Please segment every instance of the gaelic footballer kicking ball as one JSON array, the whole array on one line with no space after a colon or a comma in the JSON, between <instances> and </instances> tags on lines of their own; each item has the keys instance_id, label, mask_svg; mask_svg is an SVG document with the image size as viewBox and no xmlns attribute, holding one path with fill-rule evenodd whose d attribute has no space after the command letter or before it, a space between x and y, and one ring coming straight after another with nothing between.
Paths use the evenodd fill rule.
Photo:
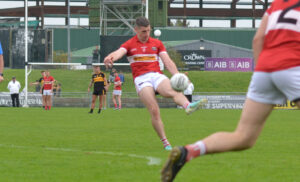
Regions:
<instances>
[{"instance_id":1,"label":"gaelic footballer kicking ball","mask_svg":"<svg viewBox=\"0 0 300 182\"><path fill-rule=\"evenodd\" d=\"M184 91L188 86L189 81L187 76L186 75L181 73L176 73L178 74L174 74L171 78L170 82L172 87L175 91L180 92Z\"/></svg>"}]
</instances>

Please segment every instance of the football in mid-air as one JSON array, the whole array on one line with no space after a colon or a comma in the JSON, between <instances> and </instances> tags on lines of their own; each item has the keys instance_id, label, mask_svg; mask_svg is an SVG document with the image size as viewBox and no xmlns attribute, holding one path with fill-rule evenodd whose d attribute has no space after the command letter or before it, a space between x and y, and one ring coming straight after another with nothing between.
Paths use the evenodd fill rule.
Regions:
<instances>
[{"instance_id":1,"label":"football in mid-air","mask_svg":"<svg viewBox=\"0 0 300 182\"><path fill-rule=\"evenodd\" d=\"M185 74L179 73L172 75L170 82L171 80L171 85L174 90L178 92L181 92L185 90L188 86L189 81L188 77Z\"/></svg>"}]
</instances>

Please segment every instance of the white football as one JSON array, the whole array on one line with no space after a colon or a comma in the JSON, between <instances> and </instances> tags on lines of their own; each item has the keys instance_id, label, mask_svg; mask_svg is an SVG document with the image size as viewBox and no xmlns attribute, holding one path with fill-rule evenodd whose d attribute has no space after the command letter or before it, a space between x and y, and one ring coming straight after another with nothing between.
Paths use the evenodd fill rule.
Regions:
<instances>
[{"instance_id":1,"label":"white football","mask_svg":"<svg viewBox=\"0 0 300 182\"><path fill-rule=\"evenodd\" d=\"M154 31L154 35L157 37L161 36L161 31L158 29Z\"/></svg>"},{"instance_id":2,"label":"white football","mask_svg":"<svg viewBox=\"0 0 300 182\"><path fill-rule=\"evenodd\" d=\"M181 92L183 91L188 87L189 81L188 77L184 74L180 73L177 73L172 76L170 81L171 83L172 88L176 91Z\"/></svg>"}]
</instances>

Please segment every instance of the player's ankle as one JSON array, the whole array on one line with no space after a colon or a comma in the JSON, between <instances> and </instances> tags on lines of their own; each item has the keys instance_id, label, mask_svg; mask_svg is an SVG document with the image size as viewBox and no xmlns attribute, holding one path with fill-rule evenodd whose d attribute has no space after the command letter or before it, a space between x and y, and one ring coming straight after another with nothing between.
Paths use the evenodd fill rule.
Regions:
<instances>
[{"instance_id":1,"label":"player's ankle","mask_svg":"<svg viewBox=\"0 0 300 182\"><path fill-rule=\"evenodd\" d=\"M205 142L199 141L193 144L187 145L186 144L185 149L186 149L188 153L186 159L187 162L193 159L194 158L198 157L205 154L206 152L206 147L204 143Z\"/></svg>"},{"instance_id":2,"label":"player's ankle","mask_svg":"<svg viewBox=\"0 0 300 182\"><path fill-rule=\"evenodd\" d=\"M187 102L181 106L185 109L189 107L188 106L190 105L190 102Z\"/></svg>"}]
</instances>

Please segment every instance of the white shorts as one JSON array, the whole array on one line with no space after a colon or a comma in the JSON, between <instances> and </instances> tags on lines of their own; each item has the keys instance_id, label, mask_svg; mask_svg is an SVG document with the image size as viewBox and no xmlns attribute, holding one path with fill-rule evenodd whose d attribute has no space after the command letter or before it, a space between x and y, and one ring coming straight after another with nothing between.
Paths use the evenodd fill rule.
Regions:
<instances>
[{"instance_id":1,"label":"white shorts","mask_svg":"<svg viewBox=\"0 0 300 182\"><path fill-rule=\"evenodd\" d=\"M122 95L122 90L113 90L113 95Z\"/></svg>"},{"instance_id":2,"label":"white shorts","mask_svg":"<svg viewBox=\"0 0 300 182\"><path fill-rule=\"evenodd\" d=\"M43 95L50 95L51 96L52 95L52 91L50 90L44 90L43 93Z\"/></svg>"},{"instance_id":3,"label":"white shorts","mask_svg":"<svg viewBox=\"0 0 300 182\"><path fill-rule=\"evenodd\" d=\"M166 76L160 73L155 72L151 72L139 76L135 78L134 82L136 87L137 93L138 93L145 87L150 86L148 87L153 87L155 91L159 85L164 79L169 79Z\"/></svg>"},{"instance_id":4,"label":"white shorts","mask_svg":"<svg viewBox=\"0 0 300 182\"><path fill-rule=\"evenodd\" d=\"M267 73L269 72L254 72L250 85L248 89L247 97L257 102L268 104L284 104L287 99L291 101L296 101L300 100L300 67L294 67L286 70L278 71Z\"/></svg>"}]
</instances>

